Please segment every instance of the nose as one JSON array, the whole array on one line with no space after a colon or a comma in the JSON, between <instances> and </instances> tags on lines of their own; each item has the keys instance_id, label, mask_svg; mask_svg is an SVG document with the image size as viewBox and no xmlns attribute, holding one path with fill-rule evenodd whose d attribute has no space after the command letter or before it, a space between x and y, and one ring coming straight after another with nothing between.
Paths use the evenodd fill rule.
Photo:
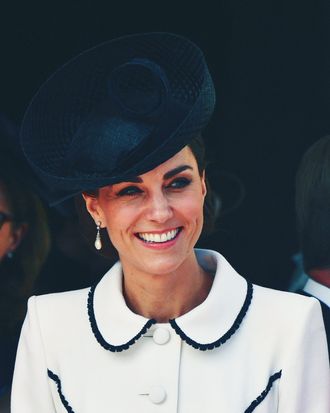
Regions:
<instances>
[{"instance_id":1,"label":"nose","mask_svg":"<svg viewBox=\"0 0 330 413\"><path fill-rule=\"evenodd\" d=\"M152 221L160 223L164 223L173 216L173 211L171 206L165 194L161 190L155 194L151 194L147 202L147 207L146 218Z\"/></svg>"}]
</instances>

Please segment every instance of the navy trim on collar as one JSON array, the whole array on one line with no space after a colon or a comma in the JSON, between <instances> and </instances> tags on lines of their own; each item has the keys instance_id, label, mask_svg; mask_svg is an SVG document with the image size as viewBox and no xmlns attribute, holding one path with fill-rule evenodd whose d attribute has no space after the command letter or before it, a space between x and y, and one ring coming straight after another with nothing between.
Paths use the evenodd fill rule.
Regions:
<instances>
[{"instance_id":1,"label":"navy trim on collar","mask_svg":"<svg viewBox=\"0 0 330 413\"><path fill-rule=\"evenodd\" d=\"M204 302L189 312L175 319L169 320L169 324L186 343L194 348L202 351L209 350L219 347L230 339L240 327L252 301L253 291L253 285L238 274L218 252L204 250L196 250L196 254L201 266L209 271L216 270L215 278L210 293ZM87 301L88 315L92 332L98 343L105 349L112 352L120 352L128 349L147 332L152 325L156 324L156 320L145 318L132 312L127 306L124 299L122 289L122 268L118 262L101 280L98 284L92 287L89 292Z\"/></svg>"},{"instance_id":2,"label":"navy trim on collar","mask_svg":"<svg viewBox=\"0 0 330 413\"><path fill-rule=\"evenodd\" d=\"M88 305L87 303L88 310L88 314L90 323L93 333L95 337L98 342L103 348L112 352L120 352L128 349L132 345L143 335L144 335L151 326L157 322L153 319L148 320L147 322L138 334L135 335L132 339L125 343L121 345L114 345L107 342L103 337L98 327L95 316L93 302L96 285L94 285L90 290L88 296Z\"/></svg>"},{"instance_id":3,"label":"navy trim on collar","mask_svg":"<svg viewBox=\"0 0 330 413\"><path fill-rule=\"evenodd\" d=\"M186 335L176 323L175 319L169 320L170 324L175 331L181 338L185 342L193 347L202 351L211 350L215 348L219 347L232 337L239 328L242 321L246 314L251 302L253 294L253 284L247 281L247 292L245 300L241 310L238 315L233 324L227 332L215 341L207 344L198 343Z\"/></svg>"}]
</instances>

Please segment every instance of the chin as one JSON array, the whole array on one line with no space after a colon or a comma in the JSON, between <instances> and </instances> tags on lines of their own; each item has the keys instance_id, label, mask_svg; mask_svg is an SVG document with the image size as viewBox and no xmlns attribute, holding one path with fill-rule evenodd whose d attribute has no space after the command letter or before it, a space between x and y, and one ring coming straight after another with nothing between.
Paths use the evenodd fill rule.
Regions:
<instances>
[{"instance_id":1,"label":"chin","mask_svg":"<svg viewBox=\"0 0 330 413\"><path fill-rule=\"evenodd\" d=\"M163 275L170 274L178 270L184 263L188 259L188 255L177 254L173 253L166 256L153 256L152 259L146 261L142 260L140 262L140 267L141 271L154 275Z\"/></svg>"}]
</instances>

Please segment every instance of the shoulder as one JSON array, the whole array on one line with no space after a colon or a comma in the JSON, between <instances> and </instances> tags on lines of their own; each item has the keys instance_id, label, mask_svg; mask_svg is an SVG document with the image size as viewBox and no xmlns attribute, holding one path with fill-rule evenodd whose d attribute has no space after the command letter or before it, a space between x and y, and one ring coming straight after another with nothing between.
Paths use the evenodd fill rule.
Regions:
<instances>
[{"instance_id":1,"label":"shoulder","mask_svg":"<svg viewBox=\"0 0 330 413\"><path fill-rule=\"evenodd\" d=\"M302 296L302 295L296 293L278 290L260 286L254 284L254 295L256 300L261 303L268 303L268 307L273 307L275 306L278 311L282 308L286 309L286 308L290 307L293 311L302 311L314 306L319 306L318 300L313 297Z\"/></svg>"},{"instance_id":2,"label":"shoulder","mask_svg":"<svg viewBox=\"0 0 330 413\"><path fill-rule=\"evenodd\" d=\"M38 337L39 341L41 342L48 361L50 362L52 355L59 352L65 353L68 348L80 348L82 339L90 336L90 323L88 313L88 295L91 288L87 288L79 290L49 294L31 297L28 302L28 310L25 322L25 329L28 336Z\"/></svg>"},{"instance_id":3,"label":"shoulder","mask_svg":"<svg viewBox=\"0 0 330 413\"><path fill-rule=\"evenodd\" d=\"M38 330L42 331L45 337L50 334L52 336L54 331L60 329L62 334L66 334L71 331L74 324L77 328L82 323L88 322L87 311L87 303L89 288L65 292L48 294L37 296L33 296L29 298L28 303L27 320L29 325L34 325Z\"/></svg>"},{"instance_id":4,"label":"shoulder","mask_svg":"<svg viewBox=\"0 0 330 413\"><path fill-rule=\"evenodd\" d=\"M319 302L315 298L302 296L298 294L289 292L272 289L253 284L252 287L252 294L251 305L249 311L256 312L265 317L275 317L287 319L298 317L302 317L312 311L320 311L320 307ZM246 279L236 272L236 271L222 255L215 251L210 250L196 249L196 255L199 263L206 271L215 272L215 276L214 289L217 289L217 298L225 288L227 294L231 297L230 304L234 299L240 293L245 297L247 281L250 284Z\"/></svg>"},{"instance_id":5,"label":"shoulder","mask_svg":"<svg viewBox=\"0 0 330 413\"><path fill-rule=\"evenodd\" d=\"M28 302L28 311L33 307L39 312L43 312L48 315L55 313L65 314L67 316L75 312L80 310L82 306L87 306L88 296L93 286L76 290L32 296ZM107 285L107 280L114 277L120 270L121 266L117 263L105 273L98 283L98 285Z\"/></svg>"},{"instance_id":6,"label":"shoulder","mask_svg":"<svg viewBox=\"0 0 330 413\"><path fill-rule=\"evenodd\" d=\"M32 296L28 301L28 309L27 318L34 320L38 323L40 330L47 331L56 326L61 326L62 331L66 330L71 331L74 325L76 329L80 326L89 326L88 309L88 300L92 287L82 289L69 291L65 292L45 294L46 295ZM115 274L120 273L120 267L117 263L102 277L98 284L107 287L110 279L114 278Z\"/></svg>"},{"instance_id":7,"label":"shoulder","mask_svg":"<svg viewBox=\"0 0 330 413\"><path fill-rule=\"evenodd\" d=\"M256 300L261 303L267 303L269 307L273 308L275 306L277 310L290 308L294 311L301 311L308 308L312 306L318 305L318 301L313 297L307 297L296 293L278 290L260 286L254 284L254 295Z\"/></svg>"},{"instance_id":8,"label":"shoulder","mask_svg":"<svg viewBox=\"0 0 330 413\"><path fill-rule=\"evenodd\" d=\"M257 320L265 322L274 330L277 327L289 336L295 332L305 330L306 328L310 330L323 328L322 313L319 301L313 297L307 297L294 293L276 290L255 285L253 285L253 298L251 308L251 313Z\"/></svg>"},{"instance_id":9,"label":"shoulder","mask_svg":"<svg viewBox=\"0 0 330 413\"><path fill-rule=\"evenodd\" d=\"M88 293L91 288L85 288L83 289L70 291L57 293L53 293L30 297L28 303L28 311L32 307L34 307L36 311L44 311L48 314L51 314L53 312L67 312L68 310L73 311L76 307L80 307L81 304L87 300Z\"/></svg>"},{"instance_id":10,"label":"shoulder","mask_svg":"<svg viewBox=\"0 0 330 413\"><path fill-rule=\"evenodd\" d=\"M256 285L252 285L239 274L235 270L222 255L217 252L209 250L196 250L197 259L199 263L204 269L215 272L215 277L213 286L211 291L215 299L217 314L224 313L228 314L228 308L234 308L231 314L243 314L240 310L246 307L242 328L245 325L249 334L253 331L258 335L260 331L267 337L274 337L275 341L278 336L295 334L302 329L306 328L313 318L313 327L322 325L322 317L319 303L316 299L304 297L300 295L288 292L276 290ZM222 307L223 302L226 308Z\"/></svg>"}]
</instances>

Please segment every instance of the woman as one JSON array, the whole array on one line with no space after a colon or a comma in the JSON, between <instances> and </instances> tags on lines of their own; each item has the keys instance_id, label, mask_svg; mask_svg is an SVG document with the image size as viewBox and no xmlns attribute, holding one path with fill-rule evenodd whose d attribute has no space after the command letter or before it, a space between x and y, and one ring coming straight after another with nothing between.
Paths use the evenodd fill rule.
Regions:
<instances>
[{"instance_id":1,"label":"woman","mask_svg":"<svg viewBox=\"0 0 330 413\"><path fill-rule=\"evenodd\" d=\"M238 274L218 252L193 249L203 227L203 208L207 194L204 169L197 138L208 122L214 107L213 85L202 52L187 39L166 33L151 33L126 37L102 44L76 57L56 72L38 91L25 116L22 129L22 143L26 156L43 181L53 189L50 201L54 204L81 193L96 228L95 248L102 251L106 231L120 258L98 284L89 289L30 298L26 323L22 331L17 358L12 404L12 413L45 412L202 412L328 412L328 392L329 374L324 329L318 303L313 299L253 286Z\"/></svg>"},{"instance_id":2,"label":"woman","mask_svg":"<svg viewBox=\"0 0 330 413\"><path fill-rule=\"evenodd\" d=\"M47 225L45 214L39 199L27 188L26 183L17 171L17 161L3 144L0 151L0 280L1 284L0 295L0 411L7 411L4 406L8 403L16 350L19 334L26 310L26 303L28 298L32 293L35 280L47 255L49 241Z\"/></svg>"},{"instance_id":3,"label":"woman","mask_svg":"<svg viewBox=\"0 0 330 413\"><path fill-rule=\"evenodd\" d=\"M297 226L301 249L302 273L307 278L303 286L301 293L312 296L319 299L321 305L323 317L327 335L328 350L330 351L330 248L329 244L330 236L330 217L329 213L330 205L330 136L327 135L317 141L307 150L302 159L299 166L296 177L296 202Z\"/></svg>"}]
</instances>

